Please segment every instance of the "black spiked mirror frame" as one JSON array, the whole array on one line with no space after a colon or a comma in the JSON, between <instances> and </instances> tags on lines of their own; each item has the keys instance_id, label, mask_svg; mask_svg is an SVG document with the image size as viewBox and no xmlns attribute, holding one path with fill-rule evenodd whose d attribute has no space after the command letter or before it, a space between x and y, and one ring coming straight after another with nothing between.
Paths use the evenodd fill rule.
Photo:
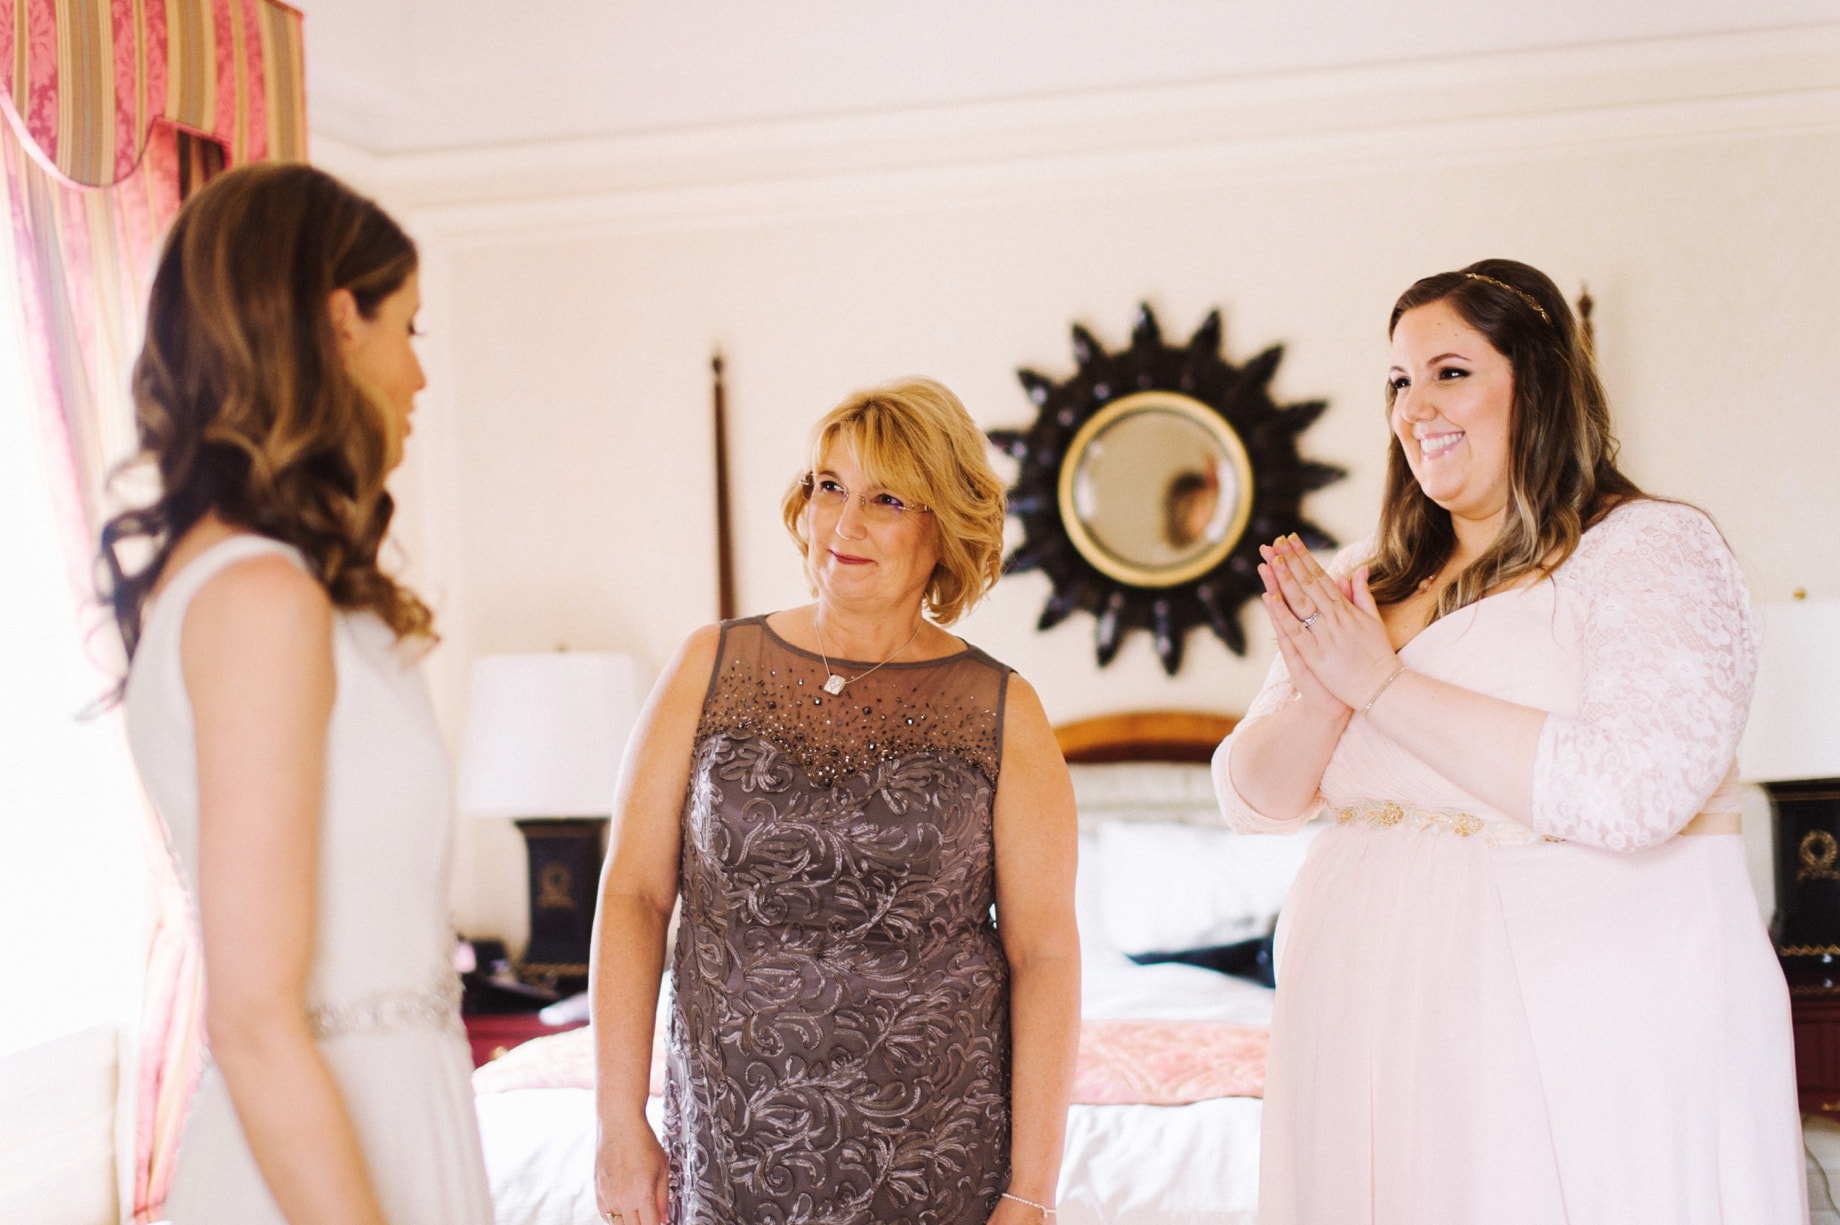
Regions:
<instances>
[{"instance_id":1,"label":"black spiked mirror frame","mask_svg":"<svg viewBox=\"0 0 1840 1225\"><path fill-rule=\"evenodd\" d=\"M1274 345L1238 368L1220 356L1221 318L1214 310L1182 348L1165 344L1153 310L1146 304L1139 307L1130 348L1109 354L1082 325L1071 327L1077 373L1060 384L1026 368L1017 375L1040 414L1029 430L988 430L990 442L1021 464L1008 512L1020 520L1025 539L1005 561L1005 573L1042 570L1054 588L1037 626L1044 632L1080 609L1096 616L1096 654L1101 667L1110 664L1131 629L1148 628L1165 672L1173 676L1180 666L1188 630L1205 623L1234 653L1244 655L1247 641L1239 619L1241 606L1263 590L1257 575L1258 545L1295 531L1310 549L1333 548L1335 540L1301 515L1303 496L1346 475L1342 468L1302 459L1297 437L1326 410L1322 400L1278 406L1268 388L1282 356L1282 345ZM1240 441L1249 464L1250 508L1221 560L1201 574L1170 585L1137 585L1105 572L1090 559L1063 518L1063 466L1080 460L1068 450L1084 425L1109 404L1145 392L1169 392L1212 410Z\"/></svg>"}]
</instances>

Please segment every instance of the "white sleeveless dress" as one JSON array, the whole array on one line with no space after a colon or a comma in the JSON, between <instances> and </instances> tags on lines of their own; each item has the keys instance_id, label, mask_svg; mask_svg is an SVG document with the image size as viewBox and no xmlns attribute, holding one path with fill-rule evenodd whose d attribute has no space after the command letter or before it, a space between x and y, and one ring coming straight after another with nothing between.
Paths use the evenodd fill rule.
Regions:
<instances>
[{"instance_id":1,"label":"white sleeveless dress","mask_svg":"<svg viewBox=\"0 0 1840 1225\"><path fill-rule=\"evenodd\" d=\"M388 628L372 614L338 613L334 616L333 643L337 691L328 729L317 924L308 991L310 1022L343 1094L390 1225L490 1225L493 1216L480 1148L448 918L452 810L448 766L421 670L404 661ZM304 565L294 549L265 537L237 536L211 547L175 575L148 611L126 690L126 721L133 757L167 830L183 879L196 897L199 811L193 716L181 671L181 629L191 598L232 563L273 553ZM279 1225L284 1221L254 1162L223 1080L209 1061L186 1125L167 1209L173 1225Z\"/></svg>"}]
</instances>

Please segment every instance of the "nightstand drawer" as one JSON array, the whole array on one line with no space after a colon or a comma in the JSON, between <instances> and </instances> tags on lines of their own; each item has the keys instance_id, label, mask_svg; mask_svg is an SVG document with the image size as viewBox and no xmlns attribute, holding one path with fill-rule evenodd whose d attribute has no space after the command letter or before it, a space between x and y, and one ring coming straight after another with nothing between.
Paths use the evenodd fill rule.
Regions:
<instances>
[{"instance_id":1,"label":"nightstand drawer","mask_svg":"<svg viewBox=\"0 0 1840 1225\"><path fill-rule=\"evenodd\" d=\"M1801 1108L1804 1113L1817 1113L1840 1119L1840 994L1829 991L1820 994L1792 992L1791 998L1794 1035L1796 1076Z\"/></svg>"}]
</instances>

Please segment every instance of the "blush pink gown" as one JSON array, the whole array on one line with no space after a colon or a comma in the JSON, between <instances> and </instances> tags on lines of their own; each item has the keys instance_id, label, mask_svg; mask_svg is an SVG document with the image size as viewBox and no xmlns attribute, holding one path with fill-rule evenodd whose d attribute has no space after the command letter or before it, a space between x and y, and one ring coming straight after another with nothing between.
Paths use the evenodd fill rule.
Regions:
<instances>
[{"instance_id":1,"label":"blush pink gown","mask_svg":"<svg viewBox=\"0 0 1840 1225\"><path fill-rule=\"evenodd\" d=\"M1646 500L1621 507L1586 533L1574 555L1546 581L1491 596L1433 623L1399 652L1414 672L1549 712L1533 762L1533 818L1522 825L1454 785L1355 716L1323 775L1317 804L1285 821L1256 814L1232 787L1233 737L1215 755L1215 782L1229 822L1246 831L1286 832L1327 806L1338 822L1315 839L1280 920L1275 1007L1262 1139L1260 1225L1714 1225L1791 1225L1808 1219L1787 990L1759 916L1739 835L1674 836L1696 813L1737 811L1734 759L1755 674L1756 648L1747 594L1735 561L1709 520L1688 506ZM1281 658L1242 726L1272 712L1294 694Z\"/></svg>"}]
</instances>

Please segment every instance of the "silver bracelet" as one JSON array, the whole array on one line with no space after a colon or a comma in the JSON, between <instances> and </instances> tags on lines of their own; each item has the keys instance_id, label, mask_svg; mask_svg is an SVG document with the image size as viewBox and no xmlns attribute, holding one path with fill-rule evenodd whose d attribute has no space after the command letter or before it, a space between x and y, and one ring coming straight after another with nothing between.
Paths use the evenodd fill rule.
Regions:
<instances>
[{"instance_id":1,"label":"silver bracelet","mask_svg":"<svg viewBox=\"0 0 1840 1225\"><path fill-rule=\"evenodd\" d=\"M1408 670L1401 663L1380 685L1362 708L1363 715L1368 714L1376 701L1396 679Z\"/></svg>"},{"instance_id":2,"label":"silver bracelet","mask_svg":"<svg viewBox=\"0 0 1840 1225\"><path fill-rule=\"evenodd\" d=\"M1006 1191L1000 1193L1001 1198L1010 1199L1036 1209L1043 1213L1044 1217L1056 1216L1056 1210L1045 1205Z\"/></svg>"}]
</instances>

